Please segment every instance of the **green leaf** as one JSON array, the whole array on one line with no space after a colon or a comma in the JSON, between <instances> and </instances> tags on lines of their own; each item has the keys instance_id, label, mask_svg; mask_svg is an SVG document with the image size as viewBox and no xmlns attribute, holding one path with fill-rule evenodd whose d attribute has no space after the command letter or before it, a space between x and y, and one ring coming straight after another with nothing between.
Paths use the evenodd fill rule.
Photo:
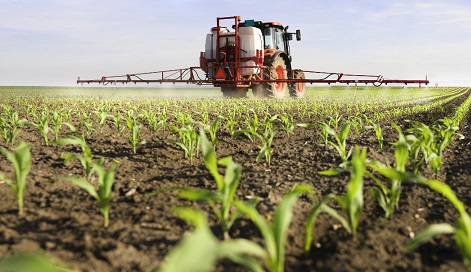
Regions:
<instances>
[{"instance_id":1,"label":"green leaf","mask_svg":"<svg viewBox=\"0 0 471 272\"><path fill-rule=\"evenodd\" d=\"M334 176L338 175L347 171L346 169L328 169L330 170L319 171L318 173L322 175L329 176Z\"/></svg>"},{"instance_id":2,"label":"green leaf","mask_svg":"<svg viewBox=\"0 0 471 272\"><path fill-rule=\"evenodd\" d=\"M425 180L420 183L424 184L433 190L436 191L440 193L448 199L458 211L459 212L461 217L462 217L466 214L467 216L467 213L464 205L456 196L451 188L446 184L440 181L434 180Z\"/></svg>"},{"instance_id":3,"label":"green leaf","mask_svg":"<svg viewBox=\"0 0 471 272\"><path fill-rule=\"evenodd\" d=\"M72 270L67 269L56 262L47 256L35 254L26 254L22 253L22 254L15 255L8 257L0 262L0 271L19 272L71 272Z\"/></svg>"},{"instance_id":4,"label":"green leaf","mask_svg":"<svg viewBox=\"0 0 471 272\"><path fill-rule=\"evenodd\" d=\"M178 193L179 197L192 201L199 201L214 200L218 200L222 199L220 195L212 191L208 190L196 190L192 188L185 188Z\"/></svg>"},{"instance_id":5,"label":"green leaf","mask_svg":"<svg viewBox=\"0 0 471 272\"><path fill-rule=\"evenodd\" d=\"M213 271L217 262L218 256L218 242L211 232L208 228L201 227L196 229L193 233L186 235L169 254L165 257L163 265L157 270L160 272L170 272L185 271L200 272Z\"/></svg>"},{"instance_id":6,"label":"green leaf","mask_svg":"<svg viewBox=\"0 0 471 272\"><path fill-rule=\"evenodd\" d=\"M89 183L89 182L82 178L72 177L64 177L63 180L69 181L75 184L76 185L80 188L85 190L86 191L97 200L99 200L99 196L93 185Z\"/></svg>"},{"instance_id":7,"label":"green leaf","mask_svg":"<svg viewBox=\"0 0 471 272\"><path fill-rule=\"evenodd\" d=\"M446 223L441 223L443 224L434 224L429 226L421 232L405 246L407 250L412 250L416 248L422 244L427 242L434 238L436 235L441 234L447 234L454 233L456 229L452 226Z\"/></svg>"},{"instance_id":8,"label":"green leaf","mask_svg":"<svg viewBox=\"0 0 471 272\"><path fill-rule=\"evenodd\" d=\"M238 208L242 213L249 217L251 221L255 224L261 233L264 239L265 247L268 252L269 258L274 259L277 254L277 248L275 237L273 232L269 224L268 224L263 216L259 214L257 210L253 206L238 200L234 201L234 206Z\"/></svg>"},{"instance_id":9,"label":"green leaf","mask_svg":"<svg viewBox=\"0 0 471 272\"><path fill-rule=\"evenodd\" d=\"M296 124L297 126L305 128L310 128L317 127L317 124L307 123L300 123Z\"/></svg>"},{"instance_id":10,"label":"green leaf","mask_svg":"<svg viewBox=\"0 0 471 272\"><path fill-rule=\"evenodd\" d=\"M339 137L342 142L344 142L347 138L348 134L350 130L351 124L350 122L346 122L342 128L339 134Z\"/></svg>"},{"instance_id":11,"label":"green leaf","mask_svg":"<svg viewBox=\"0 0 471 272\"><path fill-rule=\"evenodd\" d=\"M224 187L224 180L221 174L219 173L218 168L218 162L216 154L213 147L211 143L206 136L206 135L202 129L200 132L201 145L202 149L203 157L206 167L211 174L215 180L218 187L221 192Z\"/></svg>"},{"instance_id":12,"label":"green leaf","mask_svg":"<svg viewBox=\"0 0 471 272\"><path fill-rule=\"evenodd\" d=\"M250 255L259 257L263 259L266 258L266 252L261 246L254 242L249 240L243 239L231 239L220 244L219 250L219 256L228 258L233 259L233 257L244 254L244 255L248 254Z\"/></svg>"},{"instance_id":13,"label":"green leaf","mask_svg":"<svg viewBox=\"0 0 471 272\"><path fill-rule=\"evenodd\" d=\"M311 210L306 221L305 228L305 232L304 249L306 253L310 251L311 247L312 239L312 233L314 225L318 215L322 210L323 206L327 205L327 202L334 198L336 196L333 194L328 194L318 203Z\"/></svg>"},{"instance_id":14,"label":"green leaf","mask_svg":"<svg viewBox=\"0 0 471 272\"><path fill-rule=\"evenodd\" d=\"M276 209L273 216L272 221L272 226L277 250L277 254L276 258L278 266L278 271L282 271L284 269L285 247L287 232L292 220L293 215L292 210L295 203L301 194L306 193L313 193L313 188L305 184L302 184L295 187L289 192L284 195L282 200Z\"/></svg>"}]
</instances>

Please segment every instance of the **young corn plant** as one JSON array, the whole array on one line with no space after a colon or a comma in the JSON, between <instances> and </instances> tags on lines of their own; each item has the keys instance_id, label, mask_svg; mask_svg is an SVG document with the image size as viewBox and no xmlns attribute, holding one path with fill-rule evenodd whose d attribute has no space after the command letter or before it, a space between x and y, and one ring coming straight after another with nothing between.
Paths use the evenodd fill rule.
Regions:
<instances>
[{"instance_id":1,"label":"young corn plant","mask_svg":"<svg viewBox=\"0 0 471 272\"><path fill-rule=\"evenodd\" d=\"M412 143L411 146L411 152L413 155L413 163L414 173L417 173L420 165L424 163L428 164L435 174L436 177L442 162L443 150L451 143L455 136L464 137L461 135L455 132L460 128L455 125L452 119L444 118L445 119L440 119L438 124L432 128L422 123L410 121L412 128L406 130L412 134L408 136Z\"/></svg>"},{"instance_id":2,"label":"young corn plant","mask_svg":"<svg viewBox=\"0 0 471 272\"><path fill-rule=\"evenodd\" d=\"M57 141L59 140L59 136L60 130L63 124L63 117L61 112L57 111L53 111L52 115L53 127L55 139L55 141Z\"/></svg>"},{"instance_id":3,"label":"young corn plant","mask_svg":"<svg viewBox=\"0 0 471 272\"><path fill-rule=\"evenodd\" d=\"M445 183L435 180L426 180L424 179L418 182L425 185L431 189L441 194L449 200L457 210L459 213L459 217L455 223L455 226L445 223L430 225L416 236L406 245L406 249L412 250L423 244L432 240L436 235L443 234L453 234L456 244L458 247L463 258L464 263L469 271L471 271L471 218L467 212L464 204L456 196L450 187Z\"/></svg>"},{"instance_id":4,"label":"young corn plant","mask_svg":"<svg viewBox=\"0 0 471 272\"><path fill-rule=\"evenodd\" d=\"M292 134L294 133L294 129L296 125L294 121L294 117L290 114L280 114L279 116L282 128L286 133L288 137Z\"/></svg>"},{"instance_id":5,"label":"young corn plant","mask_svg":"<svg viewBox=\"0 0 471 272\"><path fill-rule=\"evenodd\" d=\"M399 132L399 138L397 142L393 143L396 163L395 168L390 167L378 162L374 162L370 164L370 167L389 179L389 187L385 185L377 178L368 172L368 176L372 178L378 186L376 187L372 187L370 191L373 197L384 211L387 219L391 218L394 212L398 207L400 197L402 190L402 184L406 181L404 175L400 175L406 173L406 167L409 157L409 145L399 126L393 123L393 127Z\"/></svg>"},{"instance_id":6,"label":"young corn plant","mask_svg":"<svg viewBox=\"0 0 471 272\"><path fill-rule=\"evenodd\" d=\"M235 111L233 111L225 118L226 122L224 126L224 128L228 130L229 135L233 138L237 135L234 134L236 133L235 126L239 124L239 121L236 120L236 115Z\"/></svg>"},{"instance_id":7,"label":"young corn plant","mask_svg":"<svg viewBox=\"0 0 471 272\"><path fill-rule=\"evenodd\" d=\"M379 123L374 123L373 121L369 120L370 125L365 127L365 129L373 129L375 132L376 137L380 148L378 149L382 150L383 148L384 140L381 127Z\"/></svg>"},{"instance_id":8,"label":"young corn plant","mask_svg":"<svg viewBox=\"0 0 471 272\"><path fill-rule=\"evenodd\" d=\"M85 112L83 112L82 117L82 121L81 119L80 124L85 126L86 131L87 135L90 135L95 129L93 123L93 119Z\"/></svg>"},{"instance_id":9,"label":"young corn plant","mask_svg":"<svg viewBox=\"0 0 471 272\"><path fill-rule=\"evenodd\" d=\"M244 135L252 142L254 142L258 133L258 129L260 126L261 125L259 121L258 116L254 111L253 114L253 119L252 117L251 121L246 121L247 127L244 129L239 130L235 135L237 136L240 135Z\"/></svg>"},{"instance_id":10,"label":"young corn plant","mask_svg":"<svg viewBox=\"0 0 471 272\"><path fill-rule=\"evenodd\" d=\"M259 148L260 148L259 154L258 155L255 161L259 161L264 156L269 166L270 166L271 162L271 157L273 149L272 144L274 137L277 132L273 127L273 122L272 118L265 123L265 127L264 132L263 134L256 133L256 135L260 140L262 144Z\"/></svg>"},{"instance_id":11,"label":"young corn plant","mask_svg":"<svg viewBox=\"0 0 471 272\"><path fill-rule=\"evenodd\" d=\"M97 172L98 186L97 190L87 179L75 177L65 177L61 179L68 181L73 183L80 188L88 192L91 196L97 200L99 206L100 212L104 219L103 225L106 229L109 225L109 212L111 200L112 191L112 187L115 179L115 171L117 167L117 162L114 161L108 171L96 162L93 166L94 172Z\"/></svg>"},{"instance_id":12,"label":"young corn plant","mask_svg":"<svg viewBox=\"0 0 471 272\"><path fill-rule=\"evenodd\" d=\"M69 153L62 155L65 164L71 160L77 159L81 164L85 171L87 179L90 179L94 169L95 164L102 165L103 161L103 157L96 161L93 160L93 156L91 150L87 144L85 139L83 135L79 137L73 136L69 138L65 138L54 142L55 144L64 145L79 145L82 151L82 154Z\"/></svg>"},{"instance_id":13,"label":"young corn plant","mask_svg":"<svg viewBox=\"0 0 471 272\"><path fill-rule=\"evenodd\" d=\"M457 133L459 127L453 119L445 117L445 118L438 120L438 123L435 129L438 133L436 140L435 149L435 153L437 158L430 161L430 166L435 173L435 177L437 177L438 172L442 162L443 154L444 149L450 145L455 137L456 136L463 140L464 136Z\"/></svg>"},{"instance_id":14,"label":"young corn plant","mask_svg":"<svg viewBox=\"0 0 471 272\"><path fill-rule=\"evenodd\" d=\"M109 114L108 111L104 110L100 111L98 113L99 123L98 121L99 128L99 132L102 133L103 133L104 127L106 123L106 119L110 118L112 115Z\"/></svg>"},{"instance_id":15,"label":"young corn plant","mask_svg":"<svg viewBox=\"0 0 471 272\"><path fill-rule=\"evenodd\" d=\"M14 168L13 175L13 180L8 179L4 174L0 173L0 180L2 180L11 187L18 205L18 216L22 216L24 214L23 207L23 201L24 191L26 184L26 178L31 168L31 161L30 146L22 140L12 153L4 148L0 147L0 151L5 154L8 160L12 163Z\"/></svg>"},{"instance_id":16,"label":"young corn plant","mask_svg":"<svg viewBox=\"0 0 471 272\"><path fill-rule=\"evenodd\" d=\"M46 145L48 145L49 141L48 134L50 130L50 128L48 124L48 117L49 117L46 111L43 111L38 121L36 122L32 122L32 125L38 129Z\"/></svg>"},{"instance_id":17,"label":"young corn plant","mask_svg":"<svg viewBox=\"0 0 471 272\"><path fill-rule=\"evenodd\" d=\"M133 152L135 155L137 151L137 147L143 145L148 141L144 140L140 141L139 142L140 138L141 125L139 124L138 123L137 119L134 115L133 117L132 109L125 118L127 126L130 130L130 134L127 136L129 141L133 148Z\"/></svg>"},{"instance_id":18,"label":"young corn plant","mask_svg":"<svg viewBox=\"0 0 471 272\"><path fill-rule=\"evenodd\" d=\"M185 189L180 192L180 197L194 201L206 201L210 206L218 218L223 232L224 238L226 240L230 239L229 231L235 221L240 215L240 211L231 212L231 208L233 207L233 203L236 199L236 194L241 176L242 167L233 161L231 157L226 157L218 160L213 147L203 131L200 132L202 153L206 167L213 177L217 186L217 191L207 190L197 190L190 188ZM225 166L225 173L223 177L218 170L218 166Z\"/></svg>"},{"instance_id":19,"label":"young corn plant","mask_svg":"<svg viewBox=\"0 0 471 272\"><path fill-rule=\"evenodd\" d=\"M212 145L215 147L218 140L217 136L217 132L219 125L220 121L223 117L219 115L218 115L212 123L208 121L205 123L200 123L201 127L202 126L205 133L209 133L211 140Z\"/></svg>"},{"instance_id":20,"label":"young corn plant","mask_svg":"<svg viewBox=\"0 0 471 272\"><path fill-rule=\"evenodd\" d=\"M184 207L173 209L177 216L195 226L195 230L187 235L168 253L159 269L156 271L161 272L190 271L209 272L214 270L219 259L227 258L236 263L244 266L251 271L258 272L264 272L263 268L258 259L266 259L266 252L256 243L246 239L235 239L220 241L212 233L206 218L202 211Z\"/></svg>"},{"instance_id":21,"label":"young corn plant","mask_svg":"<svg viewBox=\"0 0 471 272\"><path fill-rule=\"evenodd\" d=\"M346 142L351 125L351 123L347 122L345 122L340 131L338 135L335 130L329 125L325 123L321 126L322 132L323 130L323 135L329 135L333 137L335 141L335 142L328 140L328 136L326 139L328 144L332 145L338 152L342 161L342 162L346 162L350 156L351 154L352 149L351 148L348 152L347 149L347 142Z\"/></svg>"},{"instance_id":22,"label":"young corn plant","mask_svg":"<svg viewBox=\"0 0 471 272\"><path fill-rule=\"evenodd\" d=\"M8 114L6 118L7 119L4 119L0 118L0 131L4 140L7 145L13 146L15 141L17 137L21 132L21 129L26 122L27 124L27 119L20 119L17 111L12 112L8 110Z\"/></svg>"},{"instance_id":23,"label":"young corn plant","mask_svg":"<svg viewBox=\"0 0 471 272\"><path fill-rule=\"evenodd\" d=\"M366 173L366 149L360 150L357 146L353 152L352 157L350 162L348 162L349 166L345 169L334 169L320 172L320 174L327 175L336 175L343 172L348 171L351 173L351 178L348 184L347 192L345 196L339 196L332 194L327 195L318 203L314 206L310 213L306 222L305 229L306 233L304 246L305 252L309 252L311 247L312 237L312 228L314 227L315 221L320 212L324 211L339 221L348 233L354 236L359 225L364 202L363 193L363 177ZM337 201L345 214L344 218L339 212L328 205L331 200Z\"/></svg>"},{"instance_id":24,"label":"young corn plant","mask_svg":"<svg viewBox=\"0 0 471 272\"><path fill-rule=\"evenodd\" d=\"M173 129L174 133L178 133L179 137L180 137L180 141L174 140L166 140L169 142L177 145L184 153L184 158L189 158L191 164L193 164L193 159L195 155L198 156L199 145L200 141L200 135L196 130L194 126L194 121L192 121L180 128L174 125L170 124L168 125Z\"/></svg>"},{"instance_id":25,"label":"young corn plant","mask_svg":"<svg viewBox=\"0 0 471 272\"><path fill-rule=\"evenodd\" d=\"M228 132L232 139L233 138L236 136L237 136L236 133L235 126L239 124L239 122L235 120L228 120L225 125L224 128L226 128Z\"/></svg>"},{"instance_id":26,"label":"young corn plant","mask_svg":"<svg viewBox=\"0 0 471 272\"><path fill-rule=\"evenodd\" d=\"M242 212L256 225L263 237L265 250L267 257L265 261L265 264L268 270L272 272L280 272L284 271L285 255L285 249L287 234L293 215L292 210L295 203L301 194L313 194L313 188L305 184L300 184L285 194L275 211L271 220L269 221L257 211L255 207L241 201L235 201L234 205Z\"/></svg>"}]
</instances>

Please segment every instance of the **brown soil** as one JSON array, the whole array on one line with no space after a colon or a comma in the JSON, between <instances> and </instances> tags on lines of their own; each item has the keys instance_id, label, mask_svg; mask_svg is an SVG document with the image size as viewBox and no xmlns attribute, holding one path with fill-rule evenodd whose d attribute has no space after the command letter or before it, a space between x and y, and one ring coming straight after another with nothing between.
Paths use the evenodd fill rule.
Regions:
<instances>
[{"instance_id":1,"label":"brown soil","mask_svg":"<svg viewBox=\"0 0 471 272\"><path fill-rule=\"evenodd\" d=\"M172 136L167 132L159 132L157 136L144 129L143 138L150 140L134 154L125 136L117 134L107 124L103 133L95 132L86 137L94 156L105 158L107 166L112 159L119 162L110 213L110 227L105 229L96 203L92 197L69 182L60 180L60 176L84 176L83 170L76 160L65 165L60 157L63 152L81 152L77 146L45 145L36 129L26 128L18 139L30 142L33 163L25 194L25 215L18 218L16 203L6 183L0 185L0 256L21 252L45 252L78 271L155 271L166 255L191 227L171 213L174 206L195 206L207 211L214 233L222 239L216 218L205 203L194 203L179 199L173 190L152 194L158 190L174 187L187 186L198 188L215 188L214 181L199 157L191 166L175 145L161 140ZM405 185L399 207L391 220L384 220L382 211L369 193L373 181L365 179L365 207L357 235L353 239L331 216L321 214L313 230L316 240L309 256L303 254L304 223L308 212L314 202L306 196L297 201L287 242L285 271L464 271L465 268L452 236L440 236L432 242L412 252L405 252L404 247L410 238L431 223L447 222L452 223L458 218L454 208L440 195L418 185ZM258 143L253 143L244 137L232 138L224 131L220 133L217 148L218 157L229 155L244 168L238 194L240 199L258 195L261 199L257 209L263 214L271 214L284 194L296 184L305 183L314 186L318 198L329 193L341 194L345 193L348 176L330 177L319 175L318 171L334 168L340 163L336 150L319 144L319 137L314 129L295 128L295 133L289 136L279 131L274 141L275 146L271 167L265 161L255 162L258 151ZM438 178L450 185L467 207L471 207L471 192L468 184L471 173L471 134L469 113L459 131L467 138L455 141L448 148ZM368 157L386 162L393 160L389 142L396 141L397 133L390 129L385 129L385 147L380 152L372 129L359 135L351 133L348 144L368 147ZM439 111L403 117L398 122L407 119L418 120L429 124L449 113L469 96L469 92L445 105L445 113ZM259 231L248 219L241 218L232 229L230 237L242 237L261 242ZM224 260L217 268L221 271L244 270ZM11 173L12 169L5 157L0 156L0 172ZM432 171L424 167L423 172L426 176L433 177Z\"/></svg>"}]
</instances>

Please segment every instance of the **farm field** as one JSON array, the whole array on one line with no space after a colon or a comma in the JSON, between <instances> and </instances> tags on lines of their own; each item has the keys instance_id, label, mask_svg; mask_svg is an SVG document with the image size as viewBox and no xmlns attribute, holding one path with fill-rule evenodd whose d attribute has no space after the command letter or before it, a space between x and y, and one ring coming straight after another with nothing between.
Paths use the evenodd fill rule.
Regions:
<instances>
[{"instance_id":1,"label":"farm field","mask_svg":"<svg viewBox=\"0 0 471 272\"><path fill-rule=\"evenodd\" d=\"M240 202L256 202L254 208L264 220L278 219L277 209L293 188L311 188L311 192L300 195L292 207L292 219L285 242L284 271L466 271L467 267L452 234L443 234L413 250L406 250L405 245L431 224L446 223L452 225L465 215L450 200L423 184L430 179L448 184L469 213L471 205L471 136L470 119L471 87L407 88L363 87L309 87L304 99L223 99L215 89L176 90L170 95L161 90L116 88L41 88L0 87L0 149L12 153L23 141L29 145L31 157L31 168L26 178L23 215L19 216L17 201L6 181L14 179L12 162L0 153L0 187L0 257L24 252L45 253L74 271L156 271L176 245L196 232L194 226L176 215L175 207L191 207L206 214L211 232L220 241L243 239L257 243L264 249L267 239L253 218L243 214L224 230L222 220L213 210L221 207L220 199L193 201L198 196L207 199L219 193L217 184L202 155L200 133L201 129L214 147L217 158L229 156L241 167L240 179L229 214L233 216L237 207L248 207ZM93 165L105 172L114 174L109 207L109 224L106 228L97 200L87 191L76 185L78 178L98 189L100 171L93 171ZM352 201L362 213L350 217L332 195L349 197L355 182L359 187ZM396 203L381 206L374 195L393 183L399 193ZM305 253L306 222L313 208L324 200L329 207L322 206L310 231L313 237L308 243L310 251ZM245 267L226 259L217 261L215 271L247 271ZM279 271L268 265L274 258L256 258L268 271ZM397 153L402 146L406 159L400 164ZM390 179L381 172L384 168L396 174ZM229 173L232 169L219 166L220 174ZM334 175L324 172L332 169L343 169ZM345 219L339 222L332 211ZM399 132L408 137L401 140ZM429 129L433 137L424 133ZM362 149L367 159L361 157Z\"/></svg>"}]
</instances>

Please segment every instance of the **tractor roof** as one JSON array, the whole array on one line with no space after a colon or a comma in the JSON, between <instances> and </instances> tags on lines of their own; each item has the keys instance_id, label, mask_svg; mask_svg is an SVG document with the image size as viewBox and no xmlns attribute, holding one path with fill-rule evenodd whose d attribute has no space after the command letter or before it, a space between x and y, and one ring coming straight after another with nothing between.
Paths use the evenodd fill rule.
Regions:
<instances>
[{"instance_id":1,"label":"tractor roof","mask_svg":"<svg viewBox=\"0 0 471 272\"><path fill-rule=\"evenodd\" d=\"M249 26L253 26L258 28L267 27L276 27L282 29L283 29L283 25L281 23L277 22L266 22L250 20L245 20L247 21L241 22L240 21L239 26L242 27Z\"/></svg>"}]
</instances>

